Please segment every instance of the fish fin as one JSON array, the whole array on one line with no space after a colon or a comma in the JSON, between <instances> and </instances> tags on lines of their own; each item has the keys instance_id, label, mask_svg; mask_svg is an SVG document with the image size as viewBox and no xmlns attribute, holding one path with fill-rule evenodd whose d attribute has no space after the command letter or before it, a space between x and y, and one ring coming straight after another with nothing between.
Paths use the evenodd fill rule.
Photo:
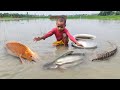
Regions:
<instances>
[{"instance_id":1,"label":"fish fin","mask_svg":"<svg viewBox=\"0 0 120 90\"><path fill-rule=\"evenodd\" d=\"M71 55L74 51L71 50L71 51L66 52L57 58L56 59L56 60L62 57L64 57L68 55Z\"/></svg>"},{"instance_id":2,"label":"fish fin","mask_svg":"<svg viewBox=\"0 0 120 90\"><path fill-rule=\"evenodd\" d=\"M23 55L19 55L20 60L21 64L23 64L23 60L21 56Z\"/></svg>"},{"instance_id":3,"label":"fish fin","mask_svg":"<svg viewBox=\"0 0 120 90\"><path fill-rule=\"evenodd\" d=\"M85 53L73 53L73 55L79 55L82 56L80 55L85 56Z\"/></svg>"},{"instance_id":4,"label":"fish fin","mask_svg":"<svg viewBox=\"0 0 120 90\"><path fill-rule=\"evenodd\" d=\"M59 65L57 69L59 70L59 71L63 73L66 68L60 68Z\"/></svg>"},{"instance_id":5,"label":"fish fin","mask_svg":"<svg viewBox=\"0 0 120 90\"><path fill-rule=\"evenodd\" d=\"M70 55L75 51L67 51L69 52L65 52L62 56Z\"/></svg>"},{"instance_id":6,"label":"fish fin","mask_svg":"<svg viewBox=\"0 0 120 90\"><path fill-rule=\"evenodd\" d=\"M109 57L107 58L105 58L105 60L109 60L111 58Z\"/></svg>"}]
</instances>

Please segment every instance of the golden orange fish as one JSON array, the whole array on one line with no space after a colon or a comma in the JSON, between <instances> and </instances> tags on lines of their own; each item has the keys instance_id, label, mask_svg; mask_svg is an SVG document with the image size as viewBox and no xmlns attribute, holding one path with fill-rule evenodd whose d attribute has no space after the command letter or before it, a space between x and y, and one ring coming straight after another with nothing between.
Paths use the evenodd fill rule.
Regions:
<instances>
[{"instance_id":1,"label":"golden orange fish","mask_svg":"<svg viewBox=\"0 0 120 90\"><path fill-rule=\"evenodd\" d=\"M38 55L34 52L27 46L19 42L13 41L8 41L10 42L6 42L5 47L7 51L9 54L20 58L21 64L23 62L22 59L23 58L29 61L36 61L38 59Z\"/></svg>"}]
</instances>

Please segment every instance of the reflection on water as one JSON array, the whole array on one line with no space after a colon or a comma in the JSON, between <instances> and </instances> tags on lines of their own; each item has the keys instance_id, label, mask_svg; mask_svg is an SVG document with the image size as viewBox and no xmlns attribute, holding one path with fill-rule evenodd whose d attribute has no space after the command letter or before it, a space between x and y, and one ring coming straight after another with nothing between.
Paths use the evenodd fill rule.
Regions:
<instances>
[{"instance_id":1,"label":"reflection on water","mask_svg":"<svg viewBox=\"0 0 120 90\"><path fill-rule=\"evenodd\" d=\"M120 78L120 74L119 70L120 66L119 53L120 37L119 32L120 34L120 24L119 26L120 21L102 20L74 19L68 19L67 22L67 27L71 33L72 35L79 34L91 34L96 36L97 45L97 49L78 49L71 46L71 41L69 42L69 46L68 48L62 47L56 47L52 46L52 43L56 40L54 35L49 38L45 39L47 40L42 40L38 42L33 42L33 38L38 36L42 36L43 35L54 27L55 27L55 21L52 21L48 19L38 19L34 20L29 20L9 21L0 21L0 31L1 29L0 38L0 78L4 79L9 78L13 79L16 78L67 78L116 78ZM69 69L64 71L65 72L60 72L56 70L43 70L42 67L45 63L53 61L55 58L61 55L68 50L73 50L76 52L81 53L81 52L86 54L86 56L84 59L84 63L81 64L77 67L73 69ZM22 43L28 46L40 56L39 61L36 62L38 63L32 63L25 61L24 60L24 64L20 64L19 58L8 55L4 47L5 43L5 41L9 41L12 40L19 41ZM90 59L93 53L96 52L100 53L110 49L113 48L106 42L109 41L114 42L118 46L118 50L117 54L106 61L96 62L91 62Z\"/></svg>"}]
</instances>

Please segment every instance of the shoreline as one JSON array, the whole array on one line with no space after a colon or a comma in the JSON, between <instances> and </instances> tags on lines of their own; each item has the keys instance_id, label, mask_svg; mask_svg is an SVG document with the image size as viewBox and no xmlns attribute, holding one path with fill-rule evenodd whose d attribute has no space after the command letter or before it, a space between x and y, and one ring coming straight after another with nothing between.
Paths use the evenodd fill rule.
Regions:
<instances>
[{"instance_id":1,"label":"shoreline","mask_svg":"<svg viewBox=\"0 0 120 90\"><path fill-rule=\"evenodd\" d=\"M81 18L86 19L92 19L105 20L120 20L120 15L115 15L103 16L91 15L87 16L81 16Z\"/></svg>"},{"instance_id":2,"label":"shoreline","mask_svg":"<svg viewBox=\"0 0 120 90\"><path fill-rule=\"evenodd\" d=\"M4 17L6 18L2 17L4 18L0 18L0 21L12 21L16 20L14 21L24 20L28 20L35 19L39 19L37 18L8 18Z\"/></svg>"},{"instance_id":3,"label":"shoreline","mask_svg":"<svg viewBox=\"0 0 120 90\"><path fill-rule=\"evenodd\" d=\"M78 16L67 16L67 19L90 19L95 20L93 19L102 20L120 20L120 15L116 15L104 16L90 15L82 15ZM50 18L45 16L45 17L29 18L29 17L16 18L10 17L4 17L0 18L0 21L6 21L19 20L26 20L39 19L48 19L53 20L55 19L50 19Z\"/></svg>"}]
</instances>

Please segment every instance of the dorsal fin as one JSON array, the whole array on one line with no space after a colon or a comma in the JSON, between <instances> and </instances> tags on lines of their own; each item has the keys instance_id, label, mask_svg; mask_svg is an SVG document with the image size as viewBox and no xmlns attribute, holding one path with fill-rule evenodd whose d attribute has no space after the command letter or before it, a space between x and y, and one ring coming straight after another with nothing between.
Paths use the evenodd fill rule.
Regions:
<instances>
[{"instance_id":1,"label":"dorsal fin","mask_svg":"<svg viewBox=\"0 0 120 90\"><path fill-rule=\"evenodd\" d=\"M75 51L70 50L72 51L65 52L65 53L61 55L57 58L53 61L55 61L60 58L63 57L64 57L73 53Z\"/></svg>"},{"instance_id":2,"label":"dorsal fin","mask_svg":"<svg viewBox=\"0 0 120 90\"><path fill-rule=\"evenodd\" d=\"M75 51L70 51L66 52L57 58L58 60L58 58L66 56L71 54Z\"/></svg>"}]
</instances>

